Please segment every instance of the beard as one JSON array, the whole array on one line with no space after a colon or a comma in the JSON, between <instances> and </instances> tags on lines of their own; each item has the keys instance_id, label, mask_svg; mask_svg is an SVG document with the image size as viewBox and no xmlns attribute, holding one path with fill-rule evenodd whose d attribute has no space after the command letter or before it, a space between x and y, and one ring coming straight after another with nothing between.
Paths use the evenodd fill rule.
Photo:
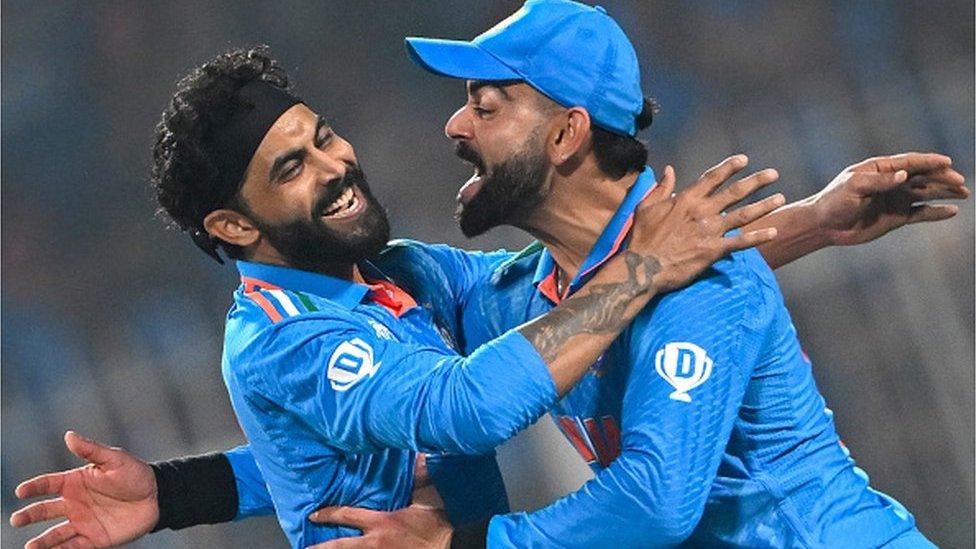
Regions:
<instances>
[{"instance_id":1,"label":"beard","mask_svg":"<svg viewBox=\"0 0 976 549\"><path fill-rule=\"evenodd\" d=\"M456 216L463 234L468 238L478 236L497 226L517 224L535 209L545 197L545 185L549 164L537 135L534 131L522 149L497 166L488 175L480 155L465 142L457 142L456 153L459 157L476 165L486 176L476 194L465 204L459 205Z\"/></svg>"},{"instance_id":2,"label":"beard","mask_svg":"<svg viewBox=\"0 0 976 549\"><path fill-rule=\"evenodd\" d=\"M362 170L358 167L349 168L341 181L329 186L329 191L318 201L313 209L311 218L294 220L276 224L267 222L250 215L255 224L267 240L290 265L298 269L315 272L329 272L338 264L352 264L376 256L386 245L390 238L390 228L386 213L371 193ZM352 227L344 227L340 230L330 226L322 216L330 204L347 189L354 185L359 188L365 202L364 208Z\"/></svg>"}]
</instances>

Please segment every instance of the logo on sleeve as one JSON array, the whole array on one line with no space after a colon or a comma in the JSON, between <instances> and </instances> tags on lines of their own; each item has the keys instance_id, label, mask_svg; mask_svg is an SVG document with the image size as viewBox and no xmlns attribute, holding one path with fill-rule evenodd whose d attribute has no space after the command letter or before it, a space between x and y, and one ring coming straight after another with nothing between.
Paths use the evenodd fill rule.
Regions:
<instances>
[{"instance_id":1,"label":"logo on sleeve","mask_svg":"<svg viewBox=\"0 0 976 549\"><path fill-rule=\"evenodd\" d=\"M367 323L368 322L374 330L377 336L383 339L387 340L396 341L397 339L391 331L384 325L372 319L368 319Z\"/></svg>"},{"instance_id":2,"label":"logo on sleeve","mask_svg":"<svg viewBox=\"0 0 976 549\"><path fill-rule=\"evenodd\" d=\"M686 402L691 402L691 397L688 392L704 383L710 376L714 362L701 347L689 342L670 342L655 354L655 366L657 373L676 390L669 395L670 399Z\"/></svg>"},{"instance_id":3,"label":"logo on sleeve","mask_svg":"<svg viewBox=\"0 0 976 549\"><path fill-rule=\"evenodd\" d=\"M371 377L380 366L380 362L373 363L373 350L367 343L357 337L339 345L333 353L328 363L327 376L333 389L337 391L346 391L365 377Z\"/></svg>"}]
</instances>

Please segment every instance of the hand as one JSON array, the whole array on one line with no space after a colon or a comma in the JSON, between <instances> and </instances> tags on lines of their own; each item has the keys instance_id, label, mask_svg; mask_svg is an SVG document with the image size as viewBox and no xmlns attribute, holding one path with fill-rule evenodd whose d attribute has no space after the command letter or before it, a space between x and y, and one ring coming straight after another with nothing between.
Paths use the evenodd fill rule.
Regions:
<instances>
[{"instance_id":1,"label":"hand","mask_svg":"<svg viewBox=\"0 0 976 549\"><path fill-rule=\"evenodd\" d=\"M828 242L835 245L854 245L868 242L907 224L943 220L953 217L958 211L958 206L945 204L924 204L929 201L943 199L966 199L970 193L961 174L951 168L951 158L933 153L907 153L896 155L870 158L845 169L812 199L819 225L824 232Z\"/></svg>"},{"instance_id":2,"label":"hand","mask_svg":"<svg viewBox=\"0 0 976 549\"><path fill-rule=\"evenodd\" d=\"M155 475L149 465L121 449L107 447L69 431L65 435L65 443L72 453L89 462L87 465L67 471L42 475L24 482L16 488L16 496L21 499L40 496L54 495L58 497L33 503L15 512L9 520L14 527L21 527L38 522L62 518L66 519L27 542L24 549L67 548L99 548L116 546L136 539L150 532L159 520L159 513Z\"/></svg>"},{"instance_id":3,"label":"hand","mask_svg":"<svg viewBox=\"0 0 976 549\"><path fill-rule=\"evenodd\" d=\"M443 511L418 504L414 504L396 511L388 512L351 507L326 507L312 513L309 518L313 522L340 525L359 529L363 532L363 536L341 538L315 545L308 549L347 549L352 548L415 549L445 549L450 547L452 530Z\"/></svg>"},{"instance_id":4,"label":"hand","mask_svg":"<svg viewBox=\"0 0 976 549\"><path fill-rule=\"evenodd\" d=\"M653 257L661 266L652 281L659 291L672 290L689 283L714 262L731 252L755 246L772 240L776 235L776 228L768 228L725 237L727 232L741 227L763 216L784 204L785 200L781 193L726 213L722 212L778 179L777 171L771 169L763 170L735 182L723 190L718 190L727 179L747 166L748 158L744 155L734 155L703 173L697 182L672 198L675 181L674 170L668 165L658 186L636 211L633 232L628 250L644 257Z\"/></svg>"}]
</instances>

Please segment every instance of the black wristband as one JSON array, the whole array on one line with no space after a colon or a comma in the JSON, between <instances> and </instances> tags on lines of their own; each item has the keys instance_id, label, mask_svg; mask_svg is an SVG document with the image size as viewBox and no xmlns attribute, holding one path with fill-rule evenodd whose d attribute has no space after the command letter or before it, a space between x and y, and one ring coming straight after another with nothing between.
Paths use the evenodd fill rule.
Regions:
<instances>
[{"instance_id":1,"label":"black wristband","mask_svg":"<svg viewBox=\"0 0 976 549\"><path fill-rule=\"evenodd\" d=\"M451 541L451 549L485 549L487 546L487 534L490 517L489 517L454 528Z\"/></svg>"},{"instance_id":2,"label":"black wristband","mask_svg":"<svg viewBox=\"0 0 976 549\"><path fill-rule=\"evenodd\" d=\"M168 528L175 530L201 524L213 524L232 521L238 510L238 496L235 477L230 462L223 453L215 453L160 462L150 464L156 478L159 510L159 520L152 532Z\"/></svg>"}]
</instances>

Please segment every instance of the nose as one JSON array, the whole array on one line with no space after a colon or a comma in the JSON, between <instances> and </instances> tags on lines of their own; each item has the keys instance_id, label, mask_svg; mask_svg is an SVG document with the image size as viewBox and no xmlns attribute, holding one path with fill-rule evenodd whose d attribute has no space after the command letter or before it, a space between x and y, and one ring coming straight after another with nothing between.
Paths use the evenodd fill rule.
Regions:
<instances>
[{"instance_id":1,"label":"nose","mask_svg":"<svg viewBox=\"0 0 976 549\"><path fill-rule=\"evenodd\" d=\"M317 172L316 180L322 185L326 186L330 183L345 176L349 166L355 163L354 157L347 159L344 154L331 154L327 152L316 150L312 155L312 164Z\"/></svg>"},{"instance_id":2,"label":"nose","mask_svg":"<svg viewBox=\"0 0 976 549\"><path fill-rule=\"evenodd\" d=\"M471 139L473 136L473 127L466 106L462 106L450 117L445 126L445 132L446 136L452 139Z\"/></svg>"}]
</instances>

